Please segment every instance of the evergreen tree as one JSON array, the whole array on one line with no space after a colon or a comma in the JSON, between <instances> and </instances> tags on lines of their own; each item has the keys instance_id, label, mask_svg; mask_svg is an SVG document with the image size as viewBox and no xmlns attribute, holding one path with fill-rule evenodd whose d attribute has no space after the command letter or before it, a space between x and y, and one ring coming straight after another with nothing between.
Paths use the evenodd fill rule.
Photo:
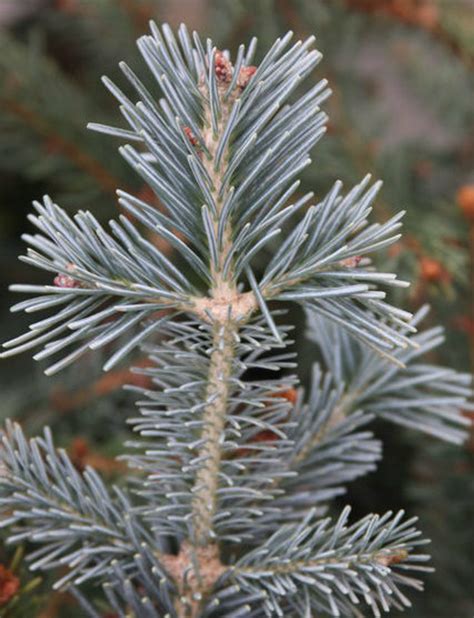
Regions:
<instances>
[{"instance_id":1,"label":"evergreen tree","mask_svg":"<svg viewBox=\"0 0 474 618\"><path fill-rule=\"evenodd\" d=\"M245 616L360 615L359 604L369 605L374 614L410 605L404 588L421 588L416 572L430 570L414 520L390 512L349 523L349 508L332 520L326 516L328 501L344 492L345 484L372 470L380 458L380 445L366 425L380 417L460 444L469 421L459 411L468 407L470 376L417 359L441 343L439 328L416 332L427 310L411 314L385 301L387 286L405 287L406 283L374 267L369 256L399 240L400 213L379 224L368 221L379 186L366 177L346 193L338 181L321 200L299 192L298 177L311 162L308 154L323 134L327 117L319 108L329 94L325 80L303 91L301 87L321 58L312 37L291 45L291 33L275 41L257 67L252 64L257 40L239 48L234 58L181 27L175 35L168 26L152 27L152 35L142 37L137 45L154 79L149 88L125 62L120 65L133 94L127 95L106 77L105 84L118 100L128 129L94 123L90 127L128 142L119 151L160 200L162 210L126 191L118 191L124 214L105 227L87 210L71 216L45 196L29 219L40 232L23 236L30 247L24 260L52 274L50 286L17 284L12 289L36 295L14 306L29 313L50 308L50 316L33 323L27 333L6 343L4 357L40 346L35 359L48 359L47 374L54 374L93 350L116 344L103 366L109 371L140 345L152 363L139 371L151 379L153 387L137 388L139 415L128 422L139 437L126 443L132 478L109 489L90 466L81 474L64 451L55 449L49 430L28 442L19 426L8 422L1 451L3 525L11 527L9 541L38 545L30 555L32 570L63 570L54 587L72 591L88 616L99 616L100 602L81 591L91 582L101 583L106 600L120 616ZM323 363L314 365L310 386L300 388L285 310L295 304L304 310L310 339L317 342ZM148 229L174 249L172 258L146 235Z\"/></svg>"}]
</instances>

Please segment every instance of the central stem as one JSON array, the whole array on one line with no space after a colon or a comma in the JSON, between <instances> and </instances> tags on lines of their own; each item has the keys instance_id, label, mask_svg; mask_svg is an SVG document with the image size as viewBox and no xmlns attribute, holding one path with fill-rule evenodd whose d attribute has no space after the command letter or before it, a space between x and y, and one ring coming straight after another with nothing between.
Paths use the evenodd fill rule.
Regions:
<instances>
[{"instance_id":1,"label":"central stem","mask_svg":"<svg viewBox=\"0 0 474 618\"><path fill-rule=\"evenodd\" d=\"M178 560L182 559L187 567L186 581L182 580L181 592L176 608L178 616L196 618L208 593L222 572L217 536L214 531L214 520L217 508L222 452L230 390L230 378L232 373L239 320L239 312L252 310L254 303L245 295L239 295L231 267L224 276L223 265L232 245L232 235L229 222L224 228L217 263L210 263L211 281L206 307L199 307L207 310L207 316L212 316L212 342L206 388L204 396L206 404L203 413L200 446L197 455L200 464L194 480L191 519L193 532L189 542L183 543ZM204 156L202 160L212 184L209 189L215 204L215 213L213 224L216 236L226 192L221 193L223 172L216 164L216 153L219 141L229 117L229 111L232 101L225 102L221 96L221 108L217 130L213 132L209 106L205 113L203 136L209 156ZM228 88L226 83L218 86L220 96ZM227 151L220 160L226 161Z\"/></svg>"},{"instance_id":2,"label":"central stem","mask_svg":"<svg viewBox=\"0 0 474 618\"><path fill-rule=\"evenodd\" d=\"M237 294L237 290L230 273L228 278L224 278L222 270L225 258L231 246L231 229L226 224L223 241L219 251L217 266L211 263L210 303L223 303L223 311L219 317L215 319L212 327L213 335L205 399L208 403L204 410L203 416L202 445L199 452L202 464L195 478L192 519L194 532L193 542L198 546L204 547L214 543L213 518L216 508L221 452L221 442L225 426L225 421L229 392L229 378L231 373L234 350L234 332L236 327L234 318L228 310ZM211 194L216 206L216 216L213 222L216 233L225 196L220 196L223 172L215 167L215 157L220 137L223 131L229 115L229 103L225 104L221 98L221 111L216 134L212 128L210 108L206 109L205 128L203 135L210 156L203 159L203 163L212 182Z\"/></svg>"},{"instance_id":3,"label":"central stem","mask_svg":"<svg viewBox=\"0 0 474 618\"><path fill-rule=\"evenodd\" d=\"M214 542L213 525L213 518L216 510L217 496L221 458L222 438L224 433L227 407L229 395L229 379L231 375L235 341L234 336L237 327L229 320L228 322L218 323L214 326L213 343L213 350L211 354L206 393L206 400L210 402L205 409L203 417L202 447L200 453L203 463L196 476L193 506L193 516L195 539L195 543L200 546L204 546Z\"/></svg>"}]
</instances>

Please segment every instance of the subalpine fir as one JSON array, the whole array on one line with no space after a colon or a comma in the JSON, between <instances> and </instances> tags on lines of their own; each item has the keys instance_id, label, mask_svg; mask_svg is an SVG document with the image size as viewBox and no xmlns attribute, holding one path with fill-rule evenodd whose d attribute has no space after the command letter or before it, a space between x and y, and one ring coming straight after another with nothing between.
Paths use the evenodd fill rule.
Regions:
<instances>
[{"instance_id":1,"label":"subalpine fir","mask_svg":"<svg viewBox=\"0 0 474 618\"><path fill-rule=\"evenodd\" d=\"M119 151L161 200L162 210L119 190L123 214L106 228L87 210L71 217L46 196L29 218L40 233L23 237L30 247L24 260L50 273L50 285L15 285L14 290L35 295L13 307L28 313L49 309L49 316L33 323L27 333L5 344L4 357L37 347L36 360L49 359L48 375L59 371L93 348L110 350L104 369L109 370L140 345L153 362L143 370L154 386L137 390L139 414L128 421L137 437L125 445L131 476L110 489L91 468L79 473L64 451L55 449L50 432L28 441L19 426L8 422L0 450L2 525L10 527L10 543L29 542L32 570L55 569L58 574L56 588L72 591L89 617L101 614L83 587L97 584L113 611L124 617L222 618L278 616L358 616L407 607L406 589L421 589L418 573L431 570L414 519L390 512L351 521L349 506L333 518L327 516L331 500L344 492L344 484L374 469L382 450L367 425L378 416L457 443L463 441L466 421L458 409L469 407L469 377L418 359L442 341L440 328L416 332L427 310L423 307L415 316L385 301L386 287L407 284L373 267L370 256L398 240L402 213L382 224L368 222L379 185L367 177L346 193L338 181L323 200L299 192L298 176L311 162L308 154L324 133L326 115L319 108L330 93L324 80L304 90L303 85L320 59L311 38L291 45L291 33L276 41L257 67L252 64L257 42L240 46L234 58L181 27L178 31L153 27L137 44L156 82L156 92L148 90L126 63L120 65L134 92L131 99L107 78L103 80L119 102L128 129L92 124L91 128L128 142ZM305 309L307 333L322 357L305 389L299 383L286 310L295 303ZM166 240L174 252L164 254L153 240Z\"/></svg>"}]
</instances>

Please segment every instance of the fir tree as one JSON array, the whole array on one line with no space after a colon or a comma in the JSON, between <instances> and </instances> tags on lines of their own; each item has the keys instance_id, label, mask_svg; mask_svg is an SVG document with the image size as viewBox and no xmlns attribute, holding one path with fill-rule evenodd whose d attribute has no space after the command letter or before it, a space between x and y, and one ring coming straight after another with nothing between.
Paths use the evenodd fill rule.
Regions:
<instances>
[{"instance_id":1,"label":"fir tree","mask_svg":"<svg viewBox=\"0 0 474 618\"><path fill-rule=\"evenodd\" d=\"M88 352L118 342L103 368L109 371L140 345L153 363L140 371L152 378L153 388L137 388L139 415L128 420L138 439L127 443L131 479L109 489L91 467L80 474L64 451L55 449L50 432L28 441L19 426L8 422L1 446L2 525L10 527L9 541L38 545L29 555L32 570L64 570L54 587L75 593L87 615L100 615L81 590L90 582L100 583L113 610L121 616L213 617L334 615L360 616L359 604L369 605L374 614L410 605L404 590L422 588L415 573L430 570L415 520L391 512L349 523L349 507L332 520L326 516L329 500L344 492L345 484L375 468L382 447L366 426L378 416L460 444L468 421L458 411L470 394L468 376L417 359L440 343L440 329L416 332L426 308L413 315L386 302L386 286L405 287L405 282L374 268L369 255L398 241L401 213L380 224L368 220L379 186L367 177L345 194L339 181L321 201L298 193L298 176L311 162L308 154L324 133L326 115L319 108L330 93L325 79L301 93L301 85L321 59L312 37L291 46L291 33L276 41L257 67L252 64L257 41L240 47L234 59L181 26L176 36L166 24L159 30L153 23L151 35L142 37L137 44L161 94L150 91L125 63L120 65L134 92L132 100L107 78L103 81L119 101L128 129L92 124L91 128L131 142L119 149L125 159L152 189L165 208L161 210L124 191L118 191L124 214L106 228L87 210L72 217L45 196L30 219L40 233L24 237L30 248L23 260L51 273L51 286L17 285L12 289L36 295L13 308L31 313L50 308L51 315L32 324L28 332L6 343L4 357L40 346L35 359L52 359L46 373L55 374ZM317 341L324 364L315 364L307 395L298 384L285 310L294 304L304 307L309 338ZM175 248L170 258L147 237L150 230Z\"/></svg>"}]
</instances>

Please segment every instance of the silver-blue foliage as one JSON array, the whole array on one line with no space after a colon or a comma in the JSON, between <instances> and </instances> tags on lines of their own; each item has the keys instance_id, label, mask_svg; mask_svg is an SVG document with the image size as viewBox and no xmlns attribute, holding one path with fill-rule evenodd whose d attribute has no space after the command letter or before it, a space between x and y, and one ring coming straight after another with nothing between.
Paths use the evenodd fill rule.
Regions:
<instances>
[{"instance_id":1,"label":"silver-blue foliage","mask_svg":"<svg viewBox=\"0 0 474 618\"><path fill-rule=\"evenodd\" d=\"M375 469L382 447L366 426L379 416L458 443L464 438L461 409L470 395L469 377L418 361L418 357L441 342L438 328L415 334L423 312L415 316L386 302L386 286L405 286L393 274L376 271L368 255L398 240L401 214L382 224L368 222L379 183L371 185L369 175L344 195L339 181L320 202L300 193L298 176L311 161L309 153L324 133L326 116L319 106L330 93L325 79L305 91L300 86L321 59L312 38L291 45L291 33L276 41L256 68L252 64L257 41L240 47L234 60L182 25L177 32L152 24L150 33L137 43L155 84L149 90L133 70L122 62L128 94L104 77L104 82L118 101L128 129L92 124L91 128L128 142L119 151L159 198L161 209L119 190L119 203L126 213L105 227L88 211L71 217L46 196L30 219L39 233L23 237L29 246L24 261L58 276L47 286L16 285L13 290L35 294L12 308L32 313L48 308L50 315L31 325L28 332L4 344L3 357L37 347L36 360L48 359L47 374L59 371L91 350L107 346L107 371L139 345L151 357L151 366L138 370L150 378L150 388L136 388L139 414L128 421L136 436L125 445L132 475L122 486L109 491L93 471L77 472L65 453L54 449L49 432L28 442L19 427L8 424L2 439L0 470L2 524L11 527L10 542L29 541L40 548L31 555L32 569L68 568L56 587L71 589L87 615L99 615L81 591L82 583L95 579L118 616L194 618L334 615L360 617L359 602L367 604L374 614L410 605L402 589L422 586L409 572L427 569L418 531L401 514L371 515L349 525L347 508L334 523L322 518L330 500L344 492L346 483ZM307 309L309 338L319 343L325 368L315 365L307 396L298 383L284 307L295 302ZM149 234L168 243L173 255L160 250Z\"/></svg>"}]
</instances>

